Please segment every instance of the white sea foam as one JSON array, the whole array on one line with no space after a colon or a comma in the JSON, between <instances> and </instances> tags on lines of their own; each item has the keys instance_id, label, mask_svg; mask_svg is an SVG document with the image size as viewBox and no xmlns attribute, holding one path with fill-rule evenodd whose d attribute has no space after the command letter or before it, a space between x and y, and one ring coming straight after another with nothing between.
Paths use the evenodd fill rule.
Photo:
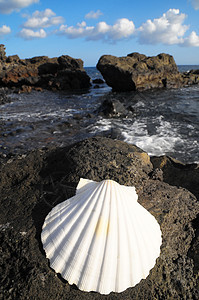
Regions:
<instances>
[{"instance_id":1,"label":"white sea foam","mask_svg":"<svg viewBox=\"0 0 199 300\"><path fill-rule=\"evenodd\" d=\"M150 155L160 155L167 154L173 152L175 145L182 142L181 136L177 134L176 130L173 129L172 125L168 122L164 121L160 118L159 126L157 126L156 130L156 134L150 134L145 123L139 121L135 121L131 127L123 131L124 141L134 144L139 147L145 151Z\"/></svg>"},{"instance_id":2,"label":"white sea foam","mask_svg":"<svg viewBox=\"0 0 199 300\"><path fill-rule=\"evenodd\" d=\"M170 155L186 163L190 163L198 161L199 137L199 86L194 86L180 89L152 91L140 93L112 93L110 88L104 84L98 89L92 88L83 94L62 92L60 93L54 93L47 91L41 93L34 91L29 94L11 95L11 102L0 106L1 137L1 143L12 150L12 142L16 152L19 152L45 145L47 138L49 144L57 145L71 143L94 135L98 135L110 136L138 146L152 155L161 155L165 154ZM106 119L95 115L95 112L104 100L116 98L127 106L132 107L134 112L131 118ZM74 119L69 127L59 125L71 120L75 114L81 114L82 120ZM93 73L92 79L101 76L95 68L90 68ZM86 118L88 113L93 114L93 118Z\"/></svg>"},{"instance_id":3,"label":"white sea foam","mask_svg":"<svg viewBox=\"0 0 199 300\"><path fill-rule=\"evenodd\" d=\"M157 155L157 156L170 153L174 150L174 146L179 142L181 143L182 141L180 138L176 137L161 136L155 135L149 136L145 135L144 137L142 136L133 136L130 134L125 132L123 133L124 137L124 141L128 142L129 143L134 144L139 147L150 155Z\"/></svg>"},{"instance_id":4,"label":"white sea foam","mask_svg":"<svg viewBox=\"0 0 199 300\"><path fill-rule=\"evenodd\" d=\"M6 120L15 121L13 120L22 121L34 121L37 119L52 118L57 117L61 117L61 118L65 117L69 117L73 116L74 113L78 113L78 111L74 109L60 109L60 110L44 112L43 111L33 112L28 113L27 111L23 112L19 112L15 113L16 112L6 113L2 113L1 116L1 120L8 121Z\"/></svg>"},{"instance_id":5,"label":"white sea foam","mask_svg":"<svg viewBox=\"0 0 199 300\"><path fill-rule=\"evenodd\" d=\"M172 153L176 144L180 144L183 143L182 137L178 134L177 129L173 128L172 123L171 125L168 121L164 121L162 116L161 116L153 121L157 123L156 128L156 134L150 134L150 131L148 127L147 120L138 120L134 121L124 120L123 122L111 119L103 119L99 120L91 130L92 133L103 132L108 131L112 129L117 129L117 131L120 131L122 139L127 143L134 144L139 147L145 151L150 155L160 155Z\"/></svg>"}]
</instances>

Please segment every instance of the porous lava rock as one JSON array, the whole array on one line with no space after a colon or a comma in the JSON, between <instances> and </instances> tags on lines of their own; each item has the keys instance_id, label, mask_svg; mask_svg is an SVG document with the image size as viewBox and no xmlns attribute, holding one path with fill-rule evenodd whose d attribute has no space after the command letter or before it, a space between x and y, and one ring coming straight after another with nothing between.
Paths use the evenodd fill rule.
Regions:
<instances>
[{"instance_id":1,"label":"porous lava rock","mask_svg":"<svg viewBox=\"0 0 199 300\"><path fill-rule=\"evenodd\" d=\"M9 97L8 96L8 92L6 88L0 88L0 105L3 104L5 104L11 101Z\"/></svg>"},{"instance_id":2,"label":"porous lava rock","mask_svg":"<svg viewBox=\"0 0 199 300\"><path fill-rule=\"evenodd\" d=\"M173 186L161 181L161 176L153 176L159 172L153 166L147 153L135 146L119 141L101 137L94 137L80 142L65 148L52 149L47 151L41 150L34 151L26 155L2 161L0 176L0 225L0 299L7 299L83 299L87 300L92 299L120 299L124 300L131 299L198 299L197 280L194 270L196 261L188 254L194 239L194 231L192 222L196 217L199 211L199 205L195 196L186 189ZM80 291L76 286L70 285L51 269L42 247L40 236L44 220L49 211L58 203L74 195L76 186L80 177L86 178L98 181L105 179L112 179L122 184L135 186L139 197L138 202L154 215L161 227L163 240L160 256L157 260L155 267L151 270L149 276L134 287L120 293L112 293L105 296L97 293Z\"/></svg>"},{"instance_id":3,"label":"porous lava rock","mask_svg":"<svg viewBox=\"0 0 199 300\"><path fill-rule=\"evenodd\" d=\"M46 56L41 56L35 57L28 59L21 59L16 55L5 57L5 48L1 44L0 53L0 86L5 86L11 88L19 88L23 91L30 91L32 87L36 88L41 88L53 90L72 90L88 88L90 85L90 78L85 71L83 67L83 61L80 59L76 59L71 57L67 55L63 55L59 57L49 58Z\"/></svg>"},{"instance_id":4,"label":"porous lava rock","mask_svg":"<svg viewBox=\"0 0 199 300\"><path fill-rule=\"evenodd\" d=\"M161 170L162 172L163 180L171 185L175 185L176 186L185 188L193 193L199 201L199 163L185 164L171 157L165 155L158 157L151 157L151 161L155 169ZM190 257L194 260L194 276L199 277L199 214L194 221L193 226L195 230L195 237L192 242L189 252ZM196 285L199 291L199 279Z\"/></svg>"},{"instance_id":5,"label":"porous lava rock","mask_svg":"<svg viewBox=\"0 0 199 300\"><path fill-rule=\"evenodd\" d=\"M125 117L127 116L129 112L128 111L125 107L119 100L115 99L105 99L97 110L97 114L108 117L121 117L121 116Z\"/></svg>"},{"instance_id":6,"label":"porous lava rock","mask_svg":"<svg viewBox=\"0 0 199 300\"><path fill-rule=\"evenodd\" d=\"M0 61L4 61L6 58L5 46L2 44L0 44Z\"/></svg>"},{"instance_id":7,"label":"porous lava rock","mask_svg":"<svg viewBox=\"0 0 199 300\"><path fill-rule=\"evenodd\" d=\"M97 64L97 68L101 73L107 84L112 87L113 90L118 91L144 90L148 89L157 88L161 88L165 87L170 88L178 88L184 85L196 84L199 83L199 76L196 74L183 74L179 72L176 64L173 57L168 54L162 53L156 56L148 57L142 54L136 52L129 54L125 57L118 57L110 55L103 55L99 60Z\"/></svg>"},{"instance_id":8,"label":"porous lava rock","mask_svg":"<svg viewBox=\"0 0 199 300\"><path fill-rule=\"evenodd\" d=\"M92 82L96 84L104 84L104 80L100 78L97 78L92 81Z\"/></svg>"}]
</instances>

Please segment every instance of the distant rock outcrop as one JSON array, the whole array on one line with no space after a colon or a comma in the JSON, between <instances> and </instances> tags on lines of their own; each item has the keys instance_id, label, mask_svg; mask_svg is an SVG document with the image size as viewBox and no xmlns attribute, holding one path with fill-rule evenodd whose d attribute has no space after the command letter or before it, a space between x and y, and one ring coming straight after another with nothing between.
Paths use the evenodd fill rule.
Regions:
<instances>
[{"instance_id":1,"label":"distant rock outcrop","mask_svg":"<svg viewBox=\"0 0 199 300\"><path fill-rule=\"evenodd\" d=\"M170 88L178 88L185 85L189 85L199 83L199 77L197 73L185 74L180 73L175 62L173 57L171 55L162 53L156 56L150 57L135 52L127 55L126 57L117 57L109 55L105 55L100 58L97 65L98 70L100 71L106 82L110 86L116 91L144 90L154 88L161 88L165 87Z\"/></svg>"},{"instance_id":2,"label":"distant rock outcrop","mask_svg":"<svg viewBox=\"0 0 199 300\"><path fill-rule=\"evenodd\" d=\"M71 90L87 88L90 86L90 78L85 71L83 67L83 61L80 59L75 59L67 55L63 55L59 57L49 58L45 56L34 57L29 59L21 59L16 55L6 57L4 45L0 45L0 86L14 87L26 91L30 91L32 87L37 88L42 88L54 90Z\"/></svg>"},{"instance_id":3,"label":"distant rock outcrop","mask_svg":"<svg viewBox=\"0 0 199 300\"><path fill-rule=\"evenodd\" d=\"M2 44L0 44L0 61L4 61L6 58L5 46Z\"/></svg>"}]
</instances>

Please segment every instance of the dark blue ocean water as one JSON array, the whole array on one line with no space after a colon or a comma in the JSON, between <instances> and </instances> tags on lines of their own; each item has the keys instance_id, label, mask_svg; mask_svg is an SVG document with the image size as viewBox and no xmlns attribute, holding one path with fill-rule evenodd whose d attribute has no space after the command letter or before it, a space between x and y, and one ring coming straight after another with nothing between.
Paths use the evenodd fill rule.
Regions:
<instances>
[{"instance_id":1,"label":"dark blue ocean water","mask_svg":"<svg viewBox=\"0 0 199 300\"><path fill-rule=\"evenodd\" d=\"M98 88L94 88L94 84L89 90L77 93L70 93L64 92L58 93L46 91L42 92L33 92L29 94L11 95L11 102L0 106L0 151L9 152L22 153L32 149L53 146L57 146L61 147L79 140L96 135L110 136L130 143L135 144L152 155L161 155L165 154L170 155L186 163L199 162L199 86L194 86L186 88L167 90L157 90L141 92L115 93L105 83ZM135 112L131 117L114 119L104 118L95 114L96 110L104 100L109 98L118 99L126 105L131 105ZM101 75L96 68L85 68L87 72L92 79L101 78ZM185 71L193 69L199 69L199 66L178 66L180 71Z\"/></svg>"}]
</instances>

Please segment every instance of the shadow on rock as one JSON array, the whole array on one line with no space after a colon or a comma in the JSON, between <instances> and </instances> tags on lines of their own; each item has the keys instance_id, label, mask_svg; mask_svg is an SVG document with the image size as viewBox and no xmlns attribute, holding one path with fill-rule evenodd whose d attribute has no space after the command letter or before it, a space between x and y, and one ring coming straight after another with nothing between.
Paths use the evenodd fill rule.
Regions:
<instances>
[{"instance_id":1,"label":"shadow on rock","mask_svg":"<svg viewBox=\"0 0 199 300\"><path fill-rule=\"evenodd\" d=\"M34 151L23 157L18 157L2 163L0 175L0 203L1 207L0 214L0 235L1 247L0 270L0 299L7 299L86 299L115 299L198 299L197 275L195 272L197 261L188 255L194 238L194 231L192 223L199 212L199 205L195 197L188 190L170 185L162 181L161 174L155 171L148 155L138 147L108 138L96 137L78 143L66 148L43 151ZM51 269L44 253L40 238L43 222L49 211L57 204L74 195L76 186L80 177L86 178L98 181L109 178L125 185L134 185L139 196L138 202L154 215L161 227L163 242L161 248L161 254L148 277L135 286L121 293L112 293L108 295L101 295L97 293L80 291L77 287L70 285Z\"/></svg>"}]
</instances>

